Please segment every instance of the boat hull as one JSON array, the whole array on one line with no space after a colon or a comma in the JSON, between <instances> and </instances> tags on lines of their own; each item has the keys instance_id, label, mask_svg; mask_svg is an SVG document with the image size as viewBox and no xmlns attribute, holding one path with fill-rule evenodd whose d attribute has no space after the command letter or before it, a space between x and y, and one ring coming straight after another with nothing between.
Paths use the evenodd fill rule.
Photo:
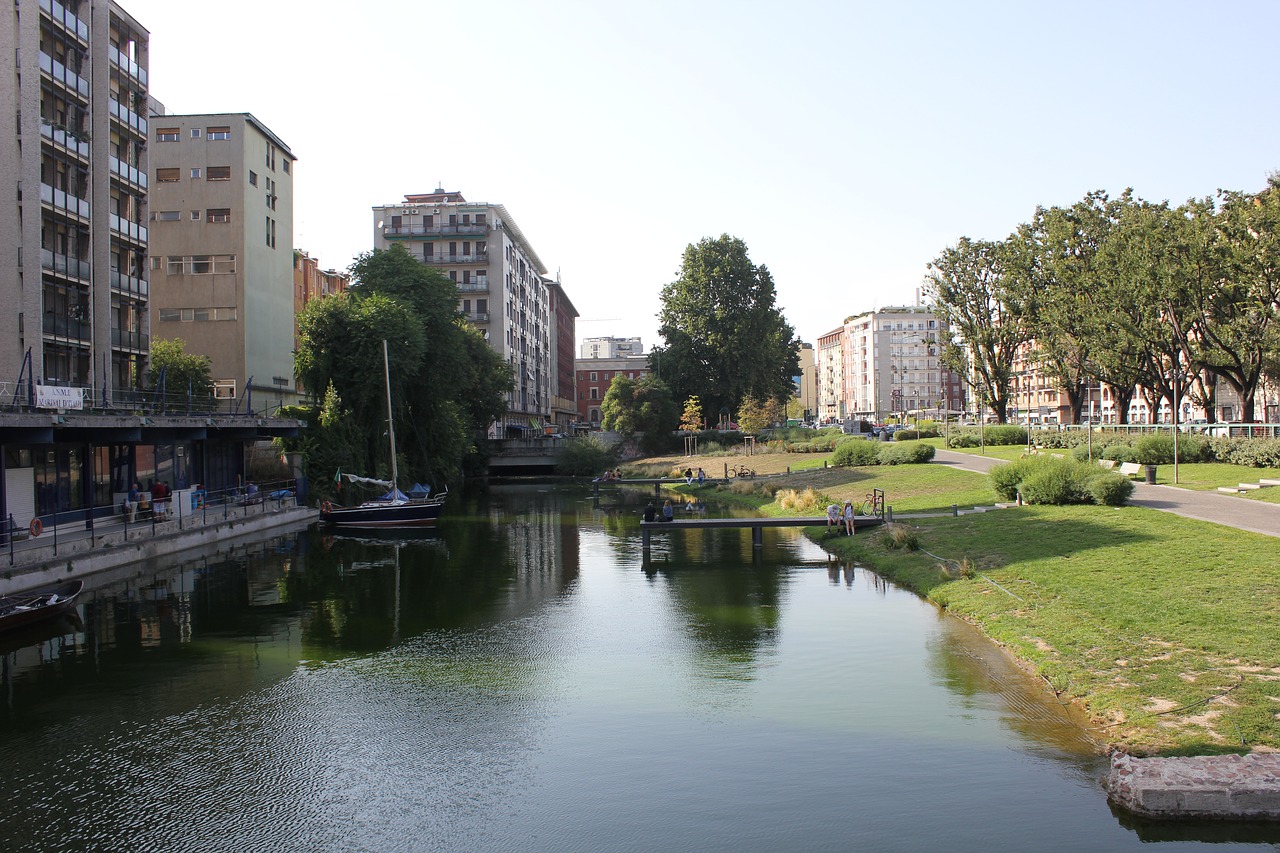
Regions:
<instances>
[{"instance_id":1,"label":"boat hull","mask_svg":"<svg viewBox=\"0 0 1280 853\"><path fill-rule=\"evenodd\" d=\"M58 586L42 588L8 596L0 597L0 632L7 632L11 630L28 626L67 612L74 606L76 598L83 588L83 581L72 581Z\"/></svg>"},{"instance_id":2,"label":"boat hull","mask_svg":"<svg viewBox=\"0 0 1280 853\"><path fill-rule=\"evenodd\" d=\"M443 509L443 503L435 502L409 502L411 503L380 505L366 504L356 507L337 507L321 511L320 521L327 526L349 528L375 528L419 527L435 525Z\"/></svg>"}]
</instances>

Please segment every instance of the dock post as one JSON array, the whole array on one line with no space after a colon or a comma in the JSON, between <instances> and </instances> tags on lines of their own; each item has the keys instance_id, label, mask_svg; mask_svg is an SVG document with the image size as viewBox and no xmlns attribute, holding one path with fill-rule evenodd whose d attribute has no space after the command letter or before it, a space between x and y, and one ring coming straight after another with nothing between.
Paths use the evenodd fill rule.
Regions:
<instances>
[{"instance_id":1,"label":"dock post","mask_svg":"<svg viewBox=\"0 0 1280 853\"><path fill-rule=\"evenodd\" d=\"M892 506L886 506L886 521L889 523L893 523L893 513Z\"/></svg>"},{"instance_id":2,"label":"dock post","mask_svg":"<svg viewBox=\"0 0 1280 853\"><path fill-rule=\"evenodd\" d=\"M959 516L958 505L954 504L952 506L951 504L952 516Z\"/></svg>"},{"instance_id":3,"label":"dock post","mask_svg":"<svg viewBox=\"0 0 1280 853\"><path fill-rule=\"evenodd\" d=\"M661 484L660 481L654 483L654 497L659 499L660 495L660 488Z\"/></svg>"},{"instance_id":4,"label":"dock post","mask_svg":"<svg viewBox=\"0 0 1280 853\"><path fill-rule=\"evenodd\" d=\"M751 529L752 531L752 540L753 548L758 549L762 549L762 531L763 529L761 525L753 525Z\"/></svg>"},{"instance_id":5,"label":"dock post","mask_svg":"<svg viewBox=\"0 0 1280 853\"><path fill-rule=\"evenodd\" d=\"M599 481L598 479L593 482L593 491L594 495L598 500L599 492Z\"/></svg>"},{"instance_id":6,"label":"dock post","mask_svg":"<svg viewBox=\"0 0 1280 853\"><path fill-rule=\"evenodd\" d=\"M650 551L650 530L642 525L642 552L644 555L648 555Z\"/></svg>"}]
</instances>

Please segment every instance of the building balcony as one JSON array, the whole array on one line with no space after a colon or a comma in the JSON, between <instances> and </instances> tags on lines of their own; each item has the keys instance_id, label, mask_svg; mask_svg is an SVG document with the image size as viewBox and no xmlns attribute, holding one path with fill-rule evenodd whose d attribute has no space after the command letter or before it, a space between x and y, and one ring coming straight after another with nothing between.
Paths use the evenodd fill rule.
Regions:
<instances>
[{"instance_id":1,"label":"building balcony","mask_svg":"<svg viewBox=\"0 0 1280 853\"><path fill-rule=\"evenodd\" d=\"M111 173L134 187L146 191L148 184L148 179L146 173L115 158L110 155L109 164Z\"/></svg>"},{"instance_id":2,"label":"building balcony","mask_svg":"<svg viewBox=\"0 0 1280 853\"><path fill-rule=\"evenodd\" d=\"M129 221L113 213L109 215L110 226L112 231L121 236L132 240L145 248L148 240L148 231L146 227L134 222Z\"/></svg>"},{"instance_id":3,"label":"building balcony","mask_svg":"<svg viewBox=\"0 0 1280 853\"><path fill-rule=\"evenodd\" d=\"M40 186L40 196L43 204L57 211L88 220L90 217L90 204L88 200L79 198L67 192L43 183Z\"/></svg>"},{"instance_id":4,"label":"building balcony","mask_svg":"<svg viewBox=\"0 0 1280 853\"><path fill-rule=\"evenodd\" d=\"M463 315L472 323L488 323L490 318L489 312L469 312Z\"/></svg>"},{"instance_id":5,"label":"building balcony","mask_svg":"<svg viewBox=\"0 0 1280 853\"><path fill-rule=\"evenodd\" d=\"M65 277L79 281L89 281L91 277L91 265L88 261L42 249L41 254L41 265L44 270L48 270Z\"/></svg>"},{"instance_id":6,"label":"building balcony","mask_svg":"<svg viewBox=\"0 0 1280 853\"><path fill-rule=\"evenodd\" d=\"M43 320L43 334L61 339L84 341L90 341L92 333L91 323L67 316L45 313Z\"/></svg>"},{"instance_id":7,"label":"building balcony","mask_svg":"<svg viewBox=\"0 0 1280 853\"><path fill-rule=\"evenodd\" d=\"M111 289L133 296L145 298L149 295L149 283L147 279L123 274L118 270L112 269L109 275Z\"/></svg>"},{"instance_id":8,"label":"building balcony","mask_svg":"<svg viewBox=\"0 0 1280 853\"><path fill-rule=\"evenodd\" d=\"M489 223L473 223L469 224L435 225L416 225L384 226L382 230L383 236L388 239L403 239L428 236L444 236L455 235L459 236L472 235L484 236L489 230Z\"/></svg>"},{"instance_id":9,"label":"building balcony","mask_svg":"<svg viewBox=\"0 0 1280 853\"><path fill-rule=\"evenodd\" d=\"M487 280L482 279L468 282L458 282L457 287L460 292L469 293L487 293L489 290L489 284Z\"/></svg>"},{"instance_id":10,"label":"building balcony","mask_svg":"<svg viewBox=\"0 0 1280 853\"><path fill-rule=\"evenodd\" d=\"M427 264L434 265L465 264L471 264L488 263L490 254L486 251L468 255L458 254L424 255L424 259Z\"/></svg>"},{"instance_id":11,"label":"building balcony","mask_svg":"<svg viewBox=\"0 0 1280 853\"><path fill-rule=\"evenodd\" d=\"M145 88L148 84L146 70L142 68L117 49L109 45L108 50L112 63L126 73Z\"/></svg>"},{"instance_id":12,"label":"building balcony","mask_svg":"<svg viewBox=\"0 0 1280 853\"><path fill-rule=\"evenodd\" d=\"M61 84L66 90L77 93L82 98L87 101L90 96L90 89L88 81L46 53L41 51L38 58L39 66L43 75L52 81Z\"/></svg>"},{"instance_id":13,"label":"building balcony","mask_svg":"<svg viewBox=\"0 0 1280 853\"><path fill-rule=\"evenodd\" d=\"M149 350L149 336L145 334L116 328L111 328L111 343L113 347L141 351Z\"/></svg>"},{"instance_id":14,"label":"building balcony","mask_svg":"<svg viewBox=\"0 0 1280 853\"><path fill-rule=\"evenodd\" d=\"M73 133L65 129L41 122L41 135L61 149L74 154L78 157L87 161L90 155L90 146L88 141L81 139Z\"/></svg>"},{"instance_id":15,"label":"building balcony","mask_svg":"<svg viewBox=\"0 0 1280 853\"><path fill-rule=\"evenodd\" d=\"M65 31L74 35L86 46L89 42L89 27L82 20L68 10L55 0L40 0L39 5L40 10L45 13L53 23L59 26Z\"/></svg>"},{"instance_id":16,"label":"building balcony","mask_svg":"<svg viewBox=\"0 0 1280 853\"><path fill-rule=\"evenodd\" d=\"M108 99L108 110L111 116L121 125L131 129L135 133L145 139L148 133L148 121L114 99Z\"/></svg>"}]
</instances>

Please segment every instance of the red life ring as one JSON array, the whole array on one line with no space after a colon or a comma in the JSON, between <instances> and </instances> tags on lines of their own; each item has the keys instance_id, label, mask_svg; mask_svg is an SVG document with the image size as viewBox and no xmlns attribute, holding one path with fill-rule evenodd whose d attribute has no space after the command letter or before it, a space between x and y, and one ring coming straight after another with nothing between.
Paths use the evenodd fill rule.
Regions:
<instances>
[{"instance_id":1,"label":"red life ring","mask_svg":"<svg viewBox=\"0 0 1280 853\"><path fill-rule=\"evenodd\" d=\"M42 521L38 518L33 518L29 526L29 530L32 537L37 537L41 535L43 531L43 526Z\"/></svg>"},{"instance_id":2,"label":"red life ring","mask_svg":"<svg viewBox=\"0 0 1280 853\"><path fill-rule=\"evenodd\" d=\"M327 500L322 502L321 509L323 513L327 514L331 513L333 508L331 502Z\"/></svg>"}]
</instances>

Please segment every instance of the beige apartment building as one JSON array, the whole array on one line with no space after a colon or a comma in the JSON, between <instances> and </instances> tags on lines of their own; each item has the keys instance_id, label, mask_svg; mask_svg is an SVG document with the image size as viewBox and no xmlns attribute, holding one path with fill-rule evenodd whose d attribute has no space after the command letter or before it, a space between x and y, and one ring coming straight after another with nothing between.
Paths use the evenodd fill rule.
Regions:
<instances>
[{"instance_id":1,"label":"beige apartment building","mask_svg":"<svg viewBox=\"0 0 1280 853\"><path fill-rule=\"evenodd\" d=\"M294 302L293 348L296 353L299 344L297 319L307 304L318 299L330 297L346 292L350 284L350 277L347 273L331 269L321 269L319 260L310 256L306 251L295 249L293 268Z\"/></svg>"},{"instance_id":2,"label":"beige apartment building","mask_svg":"<svg viewBox=\"0 0 1280 853\"><path fill-rule=\"evenodd\" d=\"M268 414L299 399L293 368L294 328L293 165L296 159L287 145L253 115L246 113L151 116L151 281L154 337L184 340L187 352L210 357L216 396Z\"/></svg>"},{"instance_id":3,"label":"beige apartment building","mask_svg":"<svg viewBox=\"0 0 1280 853\"><path fill-rule=\"evenodd\" d=\"M404 202L373 207L375 249L387 249L399 243L422 262L436 268L458 285L461 310L513 369L515 388L509 395L507 423L495 427L494 437L515 437L535 428L534 424L555 423L556 398L573 399L572 389L559 389L558 340L566 331L553 314L552 280L545 277L546 267L508 210L501 204L468 201L459 193L438 189L433 193L406 195Z\"/></svg>"},{"instance_id":4,"label":"beige apartment building","mask_svg":"<svg viewBox=\"0 0 1280 853\"><path fill-rule=\"evenodd\" d=\"M0 87L0 172L7 182L6 201L0 202L0 266L5 272L0 288L6 310L0 313L0 373L12 381L22 373L41 387L69 387L82 404L100 403L139 386L148 352L148 284L146 278L148 190L147 162L148 32L121 7L107 0L15 0L0 21L0 71L7 83Z\"/></svg>"}]
</instances>

